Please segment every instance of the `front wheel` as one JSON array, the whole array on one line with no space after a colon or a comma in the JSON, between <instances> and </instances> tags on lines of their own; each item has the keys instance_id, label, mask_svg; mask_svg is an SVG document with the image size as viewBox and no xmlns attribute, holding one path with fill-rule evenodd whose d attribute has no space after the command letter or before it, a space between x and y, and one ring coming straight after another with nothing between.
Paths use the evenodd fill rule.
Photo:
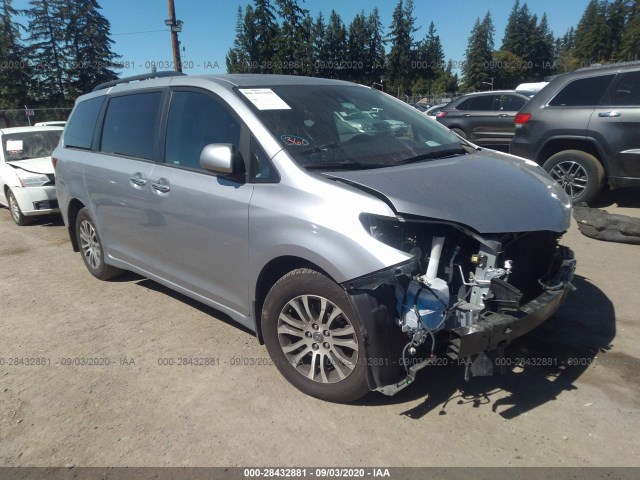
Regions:
<instances>
[{"instance_id":1,"label":"front wheel","mask_svg":"<svg viewBox=\"0 0 640 480\"><path fill-rule=\"evenodd\" d=\"M597 158L590 154L579 150L567 150L557 153L552 156L544 163L543 167L559 185L561 185L573 203L586 202L593 200L603 187L605 173L602 165Z\"/></svg>"},{"instance_id":2,"label":"front wheel","mask_svg":"<svg viewBox=\"0 0 640 480\"><path fill-rule=\"evenodd\" d=\"M84 262L86 267L92 275L101 280L107 280L121 273L123 271L104 262L104 249L99 237L95 223L86 208L82 208L78 213L76 220L76 236Z\"/></svg>"},{"instance_id":3,"label":"front wheel","mask_svg":"<svg viewBox=\"0 0 640 480\"><path fill-rule=\"evenodd\" d=\"M13 221L19 226L23 226L29 224L29 218L25 216L22 212L13 192L9 189L7 192L7 198L9 207Z\"/></svg>"},{"instance_id":4,"label":"front wheel","mask_svg":"<svg viewBox=\"0 0 640 480\"><path fill-rule=\"evenodd\" d=\"M368 393L367 368L363 327L343 289L323 274L309 269L297 269L285 275L272 287L265 300L262 318L262 328L265 344L272 359L285 378L302 392L321 399L336 402L349 402L357 399Z\"/></svg>"}]
</instances>

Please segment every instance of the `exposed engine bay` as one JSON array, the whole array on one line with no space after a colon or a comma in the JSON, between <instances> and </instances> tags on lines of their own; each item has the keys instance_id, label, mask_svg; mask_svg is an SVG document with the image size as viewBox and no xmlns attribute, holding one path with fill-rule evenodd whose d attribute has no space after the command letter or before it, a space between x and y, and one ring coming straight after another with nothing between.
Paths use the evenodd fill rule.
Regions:
<instances>
[{"instance_id":1,"label":"exposed engine bay","mask_svg":"<svg viewBox=\"0 0 640 480\"><path fill-rule=\"evenodd\" d=\"M449 342L446 348L448 358L465 360L465 377L491 374L492 370L486 359L485 351L502 350L511 340L534 328L543 321L528 320L524 326L517 321L537 308L536 299L548 292L562 293L562 299L576 267L571 250L558 244L561 233L542 231L480 235L458 225L410 219L395 219L367 216L362 218L362 223L376 239L388 245L411 254L414 261L394 270L392 275L379 274L360 279L357 285L350 284L350 288L375 288L394 285L394 305L387 306L394 312L396 325L407 335L407 342L402 352L401 361L408 375L402 382L378 389L383 393L391 395L410 384L419 370L429 365L435 358L436 345L444 332L449 332ZM418 348L427 353L422 362L412 362L409 358L417 354Z\"/></svg>"}]
</instances>

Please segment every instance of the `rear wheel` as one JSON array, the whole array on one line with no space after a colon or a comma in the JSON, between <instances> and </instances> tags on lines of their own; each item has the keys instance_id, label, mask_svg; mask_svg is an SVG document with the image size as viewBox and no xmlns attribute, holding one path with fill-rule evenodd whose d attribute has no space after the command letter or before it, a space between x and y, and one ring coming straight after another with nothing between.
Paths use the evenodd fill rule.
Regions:
<instances>
[{"instance_id":1,"label":"rear wheel","mask_svg":"<svg viewBox=\"0 0 640 480\"><path fill-rule=\"evenodd\" d=\"M573 203L588 202L592 200L601 190L603 186L605 173L602 165L597 158L590 154L579 150L568 150L557 153L552 156L544 163L543 167L559 185L561 185Z\"/></svg>"},{"instance_id":2,"label":"rear wheel","mask_svg":"<svg viewBox=\"0 0 640 480\"><path fill-rule=\"evenodd\" d=\"M82 208L78 213L76 220L76 236L85 265L89 272L97 278L101 280L107 280L121 273L121 269L109 265L104 262L104 249L101 242L94 222L86 208Z\"/></svg>"},{"instance_id":3,"label":"rear wheel","mask_svg":"<svg viewBox=\"0 0 640 480\"><path fill-rule=\"evenodd\" d=\"M451 131L459 136L464 139L467 139L467 134L462 130L458 128L454 127L455 128L451 128Z\"/></svg>"},{"instance_id":4,"label":"rear wheel","mask_svg":"<svg viewBox=\"0 0 640 480\"><path fill-rule=\"evenodd\" d=\"M11 190L7 190L7 199L12 218L15 223L19 226L27 225L30 221L29 217L24 216L16 199L14 194Z\"/></svg>"},{"instance_id":5,"label":"rear wheel","mask_svg":"<svg viewBox=\"0 0 640 480\"><path fill-rule=\"evenodd\" d=\"M334 282L321 273L308 269L297 269L285 275L272 287L265 300L262 318L262 329L267 350L279 370L287 380L304 393L325 400L337 402L350 402L368 393L365 344L362 326L344 290Z\"/></svg>"}]
</instances>

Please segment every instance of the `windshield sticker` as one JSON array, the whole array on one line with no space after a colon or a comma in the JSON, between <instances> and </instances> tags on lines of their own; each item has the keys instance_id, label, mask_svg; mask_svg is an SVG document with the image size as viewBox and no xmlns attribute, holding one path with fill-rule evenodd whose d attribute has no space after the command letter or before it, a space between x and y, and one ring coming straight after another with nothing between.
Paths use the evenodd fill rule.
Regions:
<instances>
[{"instance_id":1,"label":"windshield sticker","mask_svg":"<svg viewBox=\"0 0 640 480\"><path fill-rule=\"evenodd\" d=\"M6 145L6 151L9 152L22 152L23 150L23 140L7 140Z\"/></svg>"},{"instance_id":2,"label":"windshield sticker","mask_svg":"<svg viewBox=\"0 0 640 480\"><path fill-rule=\"evenodd\" d=\"M305 146L309 145L309 141L305 138L294 135L288 135L284 134L286 135L281 135L281 139L286 145L299 146Z\"/></svg>"},{"instance_id":3,"label":"windshield sticker","mask_svg":"<svg viewBox=\"0 0 640 480\"><path fill-rule=\"evenodd\" d=\"M254 104L254 106L260 110L281 110L292 109L274 92L268 88L258 88L254 89L239 89L240 92Z\"/></svg>"}]
</instances>

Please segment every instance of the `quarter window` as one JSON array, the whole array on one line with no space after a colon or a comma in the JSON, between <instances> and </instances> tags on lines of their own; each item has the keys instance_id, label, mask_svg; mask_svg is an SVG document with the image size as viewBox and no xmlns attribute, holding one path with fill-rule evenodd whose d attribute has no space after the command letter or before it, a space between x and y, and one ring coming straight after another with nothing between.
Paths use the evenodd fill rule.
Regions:
<instances>
[{"instance_id":1,"label":"quarter window","mask_svg":"<svg viewBox=\"0 0 640 480\"><path fill-rule=\"evenodd\" d=\"M200 155L204 147L209 144L232 144L239 152L240 124L219 101L208 95L202 93L187 91L178 91L173 93L169 115L167 129L165 161L168 165L173 165L196 169L200 169Z\"/></svg>"},{"instance_id":2,"label":"quarter window","mask_svg":"<svg viewBox=\"0 0 640 480\"><path fill-rule=\"evenodd\" d=\"M603 75L599 76L586 78L576 80L566 85L548 104L552 106L594 106L598 105L615 75Z\"/></svg>"},{"instance_id":3,"label":"quarter window","mask_svg":"<svg viewBox=\"0 0 640 480\"><path fill-rule=\"evenodd\" d=\"M630 72L619 75L620 79L613 93L612 105L623 106L640 106L640 71Z\"/></svg>"},{"instance_id":4,"label":"quarter window","mask_svg":"<svg viewBox=\"0 0 640 480\"><path fill-rule=\"evenodd\" d=\"M160 110L162 92L149 92L115 97L110 99L105 117L102 136L101 152L110 153L146 159L153 159L153 148L158 114Z\"/></svg>"}]
</instances>

